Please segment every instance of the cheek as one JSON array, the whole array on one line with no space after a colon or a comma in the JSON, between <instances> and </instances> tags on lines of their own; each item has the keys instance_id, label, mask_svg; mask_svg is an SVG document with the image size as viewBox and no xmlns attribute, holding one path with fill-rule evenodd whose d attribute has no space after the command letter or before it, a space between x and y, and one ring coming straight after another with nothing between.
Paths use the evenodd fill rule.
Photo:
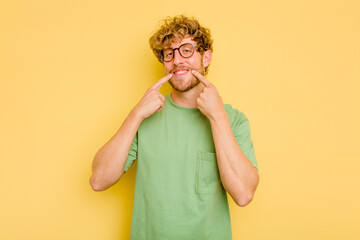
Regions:
<instances>
[{"instance_id":1,"label":"cheek","mask_svg":"<svg viewBox=\"0 0 360 240\"><path fill-rule=\"evenodd\" d=\"M193 65L193 69L201 73L203 72L203 65L200 63L195 64L197 65Z\"/></svg>"},{"instance_id":2,"label":"cheek","mask_svg":"<svg viewBox=\"0 0 360 240\"><path fill-rule=\"evenodd\" d=\"M197 61L194 61L190 64L192 65L194 69L199 70L201 70L203 68L203 64L201 59L197 59Z\"/></svg>"},{"instance_id":3,"label":"cheek","mask_svg":"<svg viewBox=\"0 0 360 240\"><path fill-rule=\"evenodd\" d=\"M166 75L167 74L171 71L171 66L170 68L169 64L165 63L167 64L163 64Z\"/></svg>"}]
</instances>

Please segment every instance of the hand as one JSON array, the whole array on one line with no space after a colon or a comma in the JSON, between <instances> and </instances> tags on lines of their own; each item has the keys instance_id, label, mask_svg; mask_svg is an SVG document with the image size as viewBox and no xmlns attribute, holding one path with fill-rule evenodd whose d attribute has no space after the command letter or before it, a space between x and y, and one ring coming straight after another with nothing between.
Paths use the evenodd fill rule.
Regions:
<instances>
[{"instance_id":1,"label":"hand","mask_svg":"<svg viewBox=\"0 0 360 240\"><path fill-rule=\"evenodd\" d=\"M158 112L164 108L165 106L165 98L159 91L162 85L170 79L171 79L172 75L173 74L169 74L163 78L159 80L147 90L142 98L139 103L135 106L134 110L136 113L141 119L142 120L152 115L153 113Z\"/></svg>"},{"instance_id":2,"label":"hand","mask_svg":"<svg viewBox=\"0 0 360 240\"><path fill-rule=\"evenodd\" d=\"M220 116L225 113L226 114L222 100L215 86L208 81L205 77L198 72L194 70L190 71L196 78L200 80L200 81L205 87L197 100L197 106L200 111L207 117L211 120L216 119Z\"/></svg>"}]
</instances>

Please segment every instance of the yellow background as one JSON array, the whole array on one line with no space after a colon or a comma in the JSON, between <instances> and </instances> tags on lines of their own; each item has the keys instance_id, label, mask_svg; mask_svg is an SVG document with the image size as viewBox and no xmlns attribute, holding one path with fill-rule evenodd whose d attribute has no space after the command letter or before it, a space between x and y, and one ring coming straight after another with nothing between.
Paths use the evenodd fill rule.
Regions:
<instances>
[{"instance_id":1,"label":"yellow background","mask_svg":"<svg viewBox=\"0 0 360 240\"><path fill-rule=\"evenodd\" d=\"M214 52L208 78L217 88L225 103L229 103L245 113L249 119L255 151L260 170L260 183L253 201L245 208L238 207L229 198L234 239L360 239L358 227L360 223L359 129L360 51L360 1L314 1L235 1L117 1L10 1L2 0L0 4L0 191L0 239L129 239L136 169L135 164L120 182L104 192L93 192L89 184L92 159L97 151L118 129L129 112L140 99L148 87L164 75L162 66L153 55L148 44L148 39L155 30L160 19L182 13L197 17L202 24L211 29L214 40ZM160 90L165 95L172 89L168 83Z\"/></svg>"}]
</instances>

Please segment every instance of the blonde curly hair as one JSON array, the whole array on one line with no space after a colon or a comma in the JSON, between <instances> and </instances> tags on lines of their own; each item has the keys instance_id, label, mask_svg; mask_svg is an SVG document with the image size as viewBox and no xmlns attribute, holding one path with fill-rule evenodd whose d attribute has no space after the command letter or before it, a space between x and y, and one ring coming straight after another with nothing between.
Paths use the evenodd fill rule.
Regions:
<instances>
[{"instance_id":1,"label":"blonde curly hair","mask_svg":"<svg viewBox=\"0 0 360 240\"><path fill-rule=\"evenodd\" d=\"M159 62L163 63L163 50L170 47L171 43L180 40L180 42L183 38L190 37L195 41L197 45L196 47L201 54L205 51L209 50L213 51L212 45L213 41L211 38L210 30L206 28L201 26L197 20L193 18L189 18L183 15L172 17L168 17L161 22L163 22L159 29L149 40L150 46L153 52L159 61ZM208 70L206 66L205 72L206 74Z\"/></svg>"}]
</instances>

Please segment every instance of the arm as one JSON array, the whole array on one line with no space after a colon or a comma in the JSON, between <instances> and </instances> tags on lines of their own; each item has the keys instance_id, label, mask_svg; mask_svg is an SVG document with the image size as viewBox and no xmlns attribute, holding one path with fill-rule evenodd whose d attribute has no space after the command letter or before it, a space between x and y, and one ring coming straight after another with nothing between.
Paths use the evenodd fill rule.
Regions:
<instances>
[{"instance_id":1,"label":"arm","mask_svg":"<svg viewBox=\"0 0 360 240\"><path fill-rule=\"evenodd\" d=\"M92 175L90 179L90 184L95 191L100 191L105 190L117 182L121 178L124 173L125 164L132 142L139 127L142 121L154 113L162 110L165 106L165 98L159 91L161 86L173 76L169 74L155 83L155 84L148 89L138 104L134 108L125 120L120 128L117 132L95 155L92 166Z\"/></svg>"},{"instance_id":2,"label":"arm","mask_svg":"<svg viewBox=\"0 0 360 240\"><path fill-rule=\"evenodd\" d=\"M142 120L133 110L125 120L120 128L117 132L96 154L93 161L92 168L93 173L90 179L90 183L94 191L99 191L106 190L120 179L124 173L124 168L130 147L140 124Z\"/></svg>"},{"instance_id":3,"label":"arm","mask_svg":"<svg viewBox=\"0 0 360 240\"><path fill-rule=\"evenodd\" d=\"M224 187L239 207L240 206L246 206L252 199L259 181L259 177L257 169L254 167L244 154L238 144L235 138L226 112L224 110L219 113L218 118L210 118L211 127L215 146L219 171L221 180Z\"/></svg>"},{"instance_id":4,"label":"arm","mask_svg":"<svg viewBox=\"0 0 360 240\"><path fill-rule=\"evenodd\" d=\"M211 125L217 158L217 162L221 181L225 189L231 196L238 206L246 206L252 199L259 181L259 176L257 170L246 157L237 143L233 132L221 98L218 93L214 85L209 82L205 77L196 71L192 71L192 74L203 83L205 87L197 100L198 109L209 119Z\"/></svg>"}]
</instances>

